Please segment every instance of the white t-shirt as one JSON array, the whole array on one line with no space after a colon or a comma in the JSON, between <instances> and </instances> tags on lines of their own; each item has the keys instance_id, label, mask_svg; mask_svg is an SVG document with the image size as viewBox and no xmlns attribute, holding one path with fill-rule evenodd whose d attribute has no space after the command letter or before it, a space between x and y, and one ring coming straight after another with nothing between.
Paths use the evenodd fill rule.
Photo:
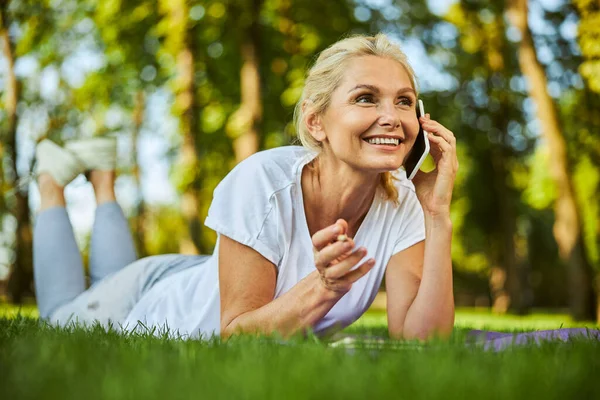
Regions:
<instances>
[{"instance_id":1,"label":"white t-shirt","mask_svg":"<svg viewBox=\"0 0 600 400\"><path fill-rule=\"evenodd\" d=\"M301 185L302 168L317 155L299 146L286 146L257 153L237 165L216 187L205 225L217 232L252 248L277 267L276 298L284 294L315 269L312 244L306 221ZM401 168L396 173L400 207L384 199L380 188L354 239L358 246L364 246L368 252L367 258L374 258L376 263L372 270L354 284L351 289L313 329L317 334L335 326L344 327L358 319L368 308L375 298L391 256L425 239L424 216L412 183ZM136 305L123 325L135 326L138 320L144 321L147 326L168 326L170 330L192 337L218 335L220 330L220 306L218 274L218 240L213 255L201 265L172 275L157 283Z\"/></svg>"}]
</instances>

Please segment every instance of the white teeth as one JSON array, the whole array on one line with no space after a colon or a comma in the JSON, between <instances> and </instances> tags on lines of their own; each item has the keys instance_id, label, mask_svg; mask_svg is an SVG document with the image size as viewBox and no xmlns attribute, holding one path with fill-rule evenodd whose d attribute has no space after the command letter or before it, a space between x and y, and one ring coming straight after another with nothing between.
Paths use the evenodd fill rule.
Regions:
<instances>
[{"instance_id":1,"label":"white teeth","mask_svg":"<svg viewBox=\"0 0 600 400\"><path fill-rule=\"evenodd\" d=\"M377 145L382 144L388 144L396 146L399 144L399 139L391 138L370 138L366 140L368 143Z\"/></svg>"}]
</instances>

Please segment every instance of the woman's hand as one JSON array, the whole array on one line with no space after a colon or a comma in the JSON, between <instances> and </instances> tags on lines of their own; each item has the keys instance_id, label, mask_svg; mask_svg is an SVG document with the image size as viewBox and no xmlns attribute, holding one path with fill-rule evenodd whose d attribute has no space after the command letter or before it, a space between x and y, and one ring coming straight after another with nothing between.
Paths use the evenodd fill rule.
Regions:
<instances>
[{"instance_id":1,"label":"woman's hand","mask_svg":"<svg viewBox=\"0 0 600 400\"><path fill-rule=\"evenodd\" d=\"M354 241L350 238L345 238L345 234L347 230L347 222L341 218L334 224L326 228L315 233L312 238L314 250L315 265L320 275L321 281L325 289L334 294L342 296L349 291L353 283L369 272L375 263L375 259L370 259L365 262L359 267L352 270L367 253L366 249L362 247L352 251L355 245ZM346 240L338 240L339 236L343 235L342 239Z\"/></svg>"},{"instance_id":2,"label":"woman's hand","mask_svg":"<svg viewBox=\"0 0 600 400\"><path fill-rule=\"evenodd\" d=\"M433 171L426 173L422 171L418 171L413 181L416 189L416 193L424 212L430 215L436 215L449 214L450 205L454 183L459 165L456 153L456 140L453 133L436 121L430 119L429 113L424 116L420 117L420 122L424 130L428 132L428 137L430 144L430 153L435 161L436 167Z\"/></svg>"}]
</instances>

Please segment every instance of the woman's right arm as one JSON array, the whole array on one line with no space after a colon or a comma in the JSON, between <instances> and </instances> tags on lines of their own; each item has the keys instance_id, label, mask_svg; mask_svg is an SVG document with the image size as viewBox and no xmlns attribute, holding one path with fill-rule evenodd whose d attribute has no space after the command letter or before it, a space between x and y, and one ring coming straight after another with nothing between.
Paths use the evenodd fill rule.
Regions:
<instances>
[{"instance_id":1,"label":"woman's right arm","mask_svg":"<svg viewBox=\"0 0 600 400\"><path fill-rule=\"evenodd\" d=\"M238 332L268 334L275 332L287 337L311 328L328 313L331 309L351 287L353 283L368 272L375 263L370 259L358 268L350 271L366 254L366 250L362 248L350 253L354 244L352 240L337 243L336 238L344 227L345 221L324 229L313 236L316 270L304 278L285 294L274 300L276 281L276 267L256 251L223 235L220 236L219 253L219 275L221 306L221 337L226 338ZM336 225L341 229L335 230Z\"/></svg>"}]
</instances>

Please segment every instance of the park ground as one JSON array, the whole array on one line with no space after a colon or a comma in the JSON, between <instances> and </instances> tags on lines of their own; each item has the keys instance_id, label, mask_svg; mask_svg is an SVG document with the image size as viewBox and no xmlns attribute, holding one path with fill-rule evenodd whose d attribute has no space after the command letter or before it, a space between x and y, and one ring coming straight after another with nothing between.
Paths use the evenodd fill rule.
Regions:
<instances>
[{"instance_id":1,"label":"park ground","mask_svg":"<svg viewBox=\"0 0 600 400\"><path fill-rule=\"evenodd\" d=\"M534 313L527 316L495 315L486 309L458 309L455 332L449 340L424 343L383 340L375 343L368 338L386 336L385 312L372 310L342 333L358 340L348 344L333 338L325 340L314 337L291 339L240 337L224 342L217 340L177 340L147 334L125 335L97 328L53 328L40 323L34 307L17 308L0 304L0 399L188 399L236 398L317 399L341 398L466 399L543 399L600 398L600 343L586 340L514 347L501 352L493 352L467 343L467 333L471 328L511 332L576 327L598 328L595 324L575 323L565 314Z\"/></svg>"}]
</instances>

